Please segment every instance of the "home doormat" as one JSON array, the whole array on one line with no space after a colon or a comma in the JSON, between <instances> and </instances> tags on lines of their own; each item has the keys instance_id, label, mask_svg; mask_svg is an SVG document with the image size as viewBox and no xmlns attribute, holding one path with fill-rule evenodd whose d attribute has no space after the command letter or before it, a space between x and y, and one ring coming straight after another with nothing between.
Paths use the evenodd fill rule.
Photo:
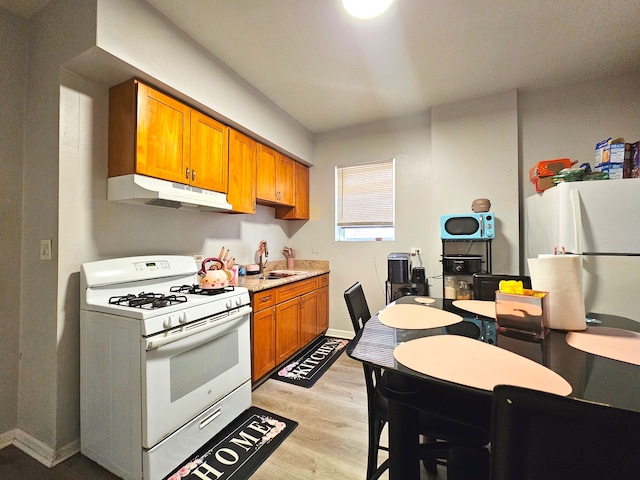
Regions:
<instances>
[{"instance_id":1,"label":"home doormat","mask_svg":"<svg viewBox=\"0 0 640 480\"><path fill-rule=\"evenodd\" d=\"M247 480L296 427L298 423L256 407L252 406L239 416L229 425L196 452L168 476L163 480L178 480L182 479L191 480L213 479L220 480Z\"/></svg>"},{"instance_id":2,"label":"home doormat","mask_svg":"<svg viewBox=\"0 0 640 480\"><path fill-rule=\"evenodd\" d=\"M271 378L281 381L301 386L308 388L312 387L315 383L338 358L348 344L350 340L332 337L321 337L315 341L300 354L272 375Z\"/></svg>"}]
</instances>

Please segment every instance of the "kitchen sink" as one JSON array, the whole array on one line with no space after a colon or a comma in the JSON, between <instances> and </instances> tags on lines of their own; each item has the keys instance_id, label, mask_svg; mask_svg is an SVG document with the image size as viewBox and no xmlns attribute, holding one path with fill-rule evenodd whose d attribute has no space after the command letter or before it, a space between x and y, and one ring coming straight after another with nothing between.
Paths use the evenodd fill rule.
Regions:
<instances>
[{"instance_id":1,"label":"kitchen sink","mask_svg":"<svg viewBox=\"0 0 640 480\"><path fill-rule=\"evenodd\" d=\"M271 279L276 279L285 278L289 277L306 273L305 271L291 270L274 270L270 272L269 273L268 278Z\"/></svg>"}]
</instances>

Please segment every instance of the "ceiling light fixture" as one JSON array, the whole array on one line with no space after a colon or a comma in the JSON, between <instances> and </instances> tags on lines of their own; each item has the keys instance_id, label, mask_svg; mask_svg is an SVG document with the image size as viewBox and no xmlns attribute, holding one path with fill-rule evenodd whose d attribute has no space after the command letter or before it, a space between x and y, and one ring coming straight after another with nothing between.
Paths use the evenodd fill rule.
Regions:
<instances>
[{"instance_id":1,"label":"ceiling light fixture","mask_svg":"<svg viewBox=\"0 0 640 480\"><path fill-rule=\"evenodd\" d=\"M343 6L349 14L357 18L364 19L368 19L376 17L380 15L389 8L393 0L342 0Z\"/></svg>"}]
</instances>

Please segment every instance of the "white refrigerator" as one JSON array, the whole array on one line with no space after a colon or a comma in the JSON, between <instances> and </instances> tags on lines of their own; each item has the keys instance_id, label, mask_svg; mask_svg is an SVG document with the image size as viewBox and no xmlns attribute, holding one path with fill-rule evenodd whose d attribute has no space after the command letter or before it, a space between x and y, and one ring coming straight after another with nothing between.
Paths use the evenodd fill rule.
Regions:
<instances>
[{"instance_id":1,"label":"white refrigerator","mask_svg":"<svg viewBox=\"0 0 640 480\"><path fill-rule=\"evenodd\" d=\"M640 179L619 179L601 181L565 182L543 192L527 198L525 202L525 258L534 258L541 254L554 254L554 248L564 249L566 253L581 254L583 258L583 286L586 311L619 315L640 321ZM526 273L528 268L525 261Z\"/></svg>"}]
</instances>

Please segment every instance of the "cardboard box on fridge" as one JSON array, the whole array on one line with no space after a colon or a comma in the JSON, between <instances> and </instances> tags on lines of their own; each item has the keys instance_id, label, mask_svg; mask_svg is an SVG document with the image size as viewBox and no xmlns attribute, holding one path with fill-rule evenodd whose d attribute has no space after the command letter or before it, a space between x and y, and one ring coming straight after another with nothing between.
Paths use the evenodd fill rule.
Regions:
<instances>
[{"instance_id":1,"label":"cardboard box on fridge","mask_svg":"<svg viewBox=\"0 0 640 480\"><path fill-rule=\"evenodd\" d=\"M597 143L595 149L594 165L596 166L607 163L624 163L625 142L624 138L618 138L616 139L609 138Z\"/></svg>"},{"instance_id":2,"label":"cardboard box on fridge","mask_svg":"<svg viewBox=\"0 0 640 480\"><path fill-rule=\"evenodd\" d=\"M539 193L544 191L554 186L553 176L546 177L538 177L534 178L533 183L535 187L536 192Z\"/></svg>"},{"instance_id":3,"label":"cardboard box on fridge","mask_svg":"<svg viewBox=\"0 0 640 480\"><path fill-rule=\"evenodd\" d=\"M625 164L621 163L606 162L608 163L602 163L595 166L594 169L595 172L599 172L606 173L609 179L623 179L624 165Z\"/></svg>"},{"instance_id":4,"label":"cardboard box on fridge","mask_svg":"<svg viewBox=\"0 0 640 480\"><path fill-rule=\"evenodd\" d=\"M628 143L625 145L629 148L625 150L625 159L624 178L640 178L640 141L632 143Z\"/></svg>"}]
</instances>

